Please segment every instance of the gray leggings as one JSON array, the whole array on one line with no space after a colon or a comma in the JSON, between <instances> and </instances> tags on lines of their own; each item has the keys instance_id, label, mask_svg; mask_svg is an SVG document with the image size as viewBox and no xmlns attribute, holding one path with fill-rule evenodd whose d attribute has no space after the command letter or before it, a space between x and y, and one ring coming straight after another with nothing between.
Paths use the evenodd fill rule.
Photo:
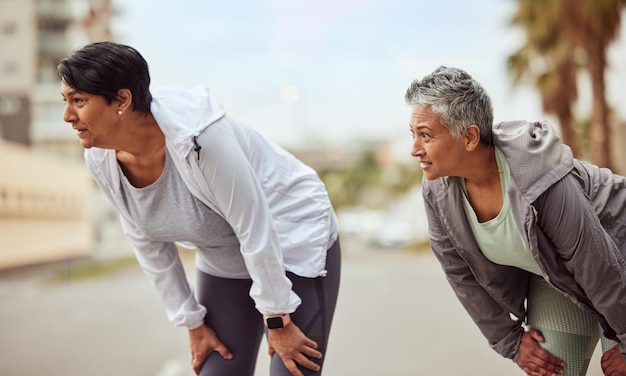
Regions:
<instances>
[{"instance_id":1,"label":"gray leggings","mask_svg":"<svg viewBox=\"0 0 626 376\"><path fill-rule=\"evenodd\" d=\"M590 360L599 339L601 340L602 350L604 352L619 344L603 336L599 323L588 313L576 305L568 298L548 284L542 277L532 275L529 287L528 304L528 322L530 327L541 331L546 341L541 345L553 354L566 362L565 376L582 376L586 375Z\"/></svg>"},{"instance_id":2,"label":"gray leggings","mask_svg":"<svg viewBox=\"0 0 626 376\"><path fill-rule=\"evenodd\" d=\"M201 376L233 375L240 376L253 376L260 345L265 329L261 314L256 310L254 301L248 296L252 281L248 279L228 279L213 277L198 270L197 285L198 301L207 308L205 323L216 332L221 341L230 349L234 356L233 360L225 360L215 351L207 358L200 371ZM328 251L325 277L311 278L300 277L292 273L287 273L287 277L293 282L293 291L302 299L302 303L291 316L292 320L306 336L317 342L319 350L325 355L327 347L329 333L338 295L341 264L341 251L338 239ZM279 355L274 355L271 361L270 376L290 376ZM321 375L321 371L315 372L299 367L304 375ZM322 367L324 357L318 363Z\"/></svg>"}]
</instances>

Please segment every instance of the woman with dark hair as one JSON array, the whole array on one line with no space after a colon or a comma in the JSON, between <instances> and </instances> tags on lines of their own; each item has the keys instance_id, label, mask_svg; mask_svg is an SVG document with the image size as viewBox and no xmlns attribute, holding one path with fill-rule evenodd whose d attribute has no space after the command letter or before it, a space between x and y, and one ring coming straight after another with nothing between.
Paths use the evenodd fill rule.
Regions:
<instances>
[{"instance_id":1,"label":"woman with dark hair","mask_svg":"<svg viewBox=\"0 0 626 376\"><path fill-rule=\"evenodd\" d=\"M493 124L492 102L483 87L462 69L440 67L420 80L415 80L407 90L405 100L412 109L410 127L413 137L411 156L418 158L423 172L422 190L428 219L431 246L458 298L496 352L513 360L528 375L584 375L599 338L605 351L600 364L606 375L626 375L626 179L607 170L573 158L571 150L560 142L552 126L545 122L510 121Z\"/></svg>"},{"instance_id":2,"label":"woman with dark hair","mask_svg":"<svg viewBox=\"0 0 626 376\"><path fill-rule=\"evenodd\" d=\"M340 274L340 250L336 218L324 185L313 170L248 126L228 116L208 89L163 88L150 92L148 66L142 56L132 47L106 42L85 46L60 62L58 69L62 82L62 94L66 103L64 118L76 131L85 152L86 163L96 181L118 212L124 231L133 244L136 258L164 304L168 318L176 325L188 327L193 369L198 375L253 375L261 339L265 330L272 359L271 375L320 375L338 293ZM176 242L196 249L197 298L186 279Z\"/></svg>"}]
</instances>

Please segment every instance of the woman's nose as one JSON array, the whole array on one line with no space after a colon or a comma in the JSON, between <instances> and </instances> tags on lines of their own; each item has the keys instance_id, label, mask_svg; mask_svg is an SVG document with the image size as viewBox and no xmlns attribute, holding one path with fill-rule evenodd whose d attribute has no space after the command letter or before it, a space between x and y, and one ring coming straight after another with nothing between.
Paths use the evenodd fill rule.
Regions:
<instances>
[{"instance_id":1,"label":"woman's nose","mask_svg":"<svg viewBox=\"0 0 626 376\"><path fill-rule=\"evenodd\" d=\"M63 120L68 123L74 123L76 119L77 118L75 113L71 110L70 106L66 104L64 109L63 116Z\"/></svg>"},{"instance_id":2,"label":"woman's nose","mask_svg":"<svg viewBox=\"0 0 626 376\"><path fill-rule=\"evenodd\" d=\"M412 146L411 150L410 155L414 157L418 157L424 154L424 150L419 139L416 138L413 143Z\"/></svg>"}]
</instances>

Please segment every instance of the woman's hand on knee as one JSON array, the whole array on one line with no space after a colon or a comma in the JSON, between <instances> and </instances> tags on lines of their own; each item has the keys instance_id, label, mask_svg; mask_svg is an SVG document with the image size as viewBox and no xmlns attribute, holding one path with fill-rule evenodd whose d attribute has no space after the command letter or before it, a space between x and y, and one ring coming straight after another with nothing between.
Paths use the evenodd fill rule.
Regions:
<instances>
[{"instance_id":1,"label":"woman's hand on knee","mask_svg":"<svg viewBox=\"0 0 626 376\"><path fill-rule=\"evenodd\" d=\"M547 376L560 375L564 374L565 366L565 362L561 359L552 355L551 353L540 346L538 342L545 342L541 332L535 330L530 330L522 335L519 347L519 352L515 363L525 372L529 375L534 376Z\"/></svg>"},{"instance_id":2,"label":"woman's hand on knee","mask_svg":"<svg viewBox=\"0 0 626 376\"><path fill-rule=\"evenodd\" d=\"M233 358L233 356L229 349L221 342L214 331L206 325L202 325L195 329L189 330L189 334L191 355L192 366L195 373L199 374L201 368L206 359L213 351L217 352L225 359L229 360Z\"/></svg>"},{"instance_id":3,"label":"woman's hand on knee","mask_svg":"<svg viewBox=\"0 0 626 376\"><path fill-rule=\"evenodd\" d=\"M302 374L296 365L300 365L308 369L315 371L319 370L320 366L310 359L322 359L322 353L317 350L317 343L305 336L299 328L292 322L291 322L281 329L268 329L268 343L270 355L275 352L279 355L286 367L293 376L302 376Z\"/></svg>"},{"instance_id":4,"label":"woman's hand on knee","mask_svg":"<svg viewBox=\"0 0 626 376\"><path fill-rule=\"evenodd\" d=\"M606 352L602 355L601 360L601 365L603 372L605 376L626 376L626 362L619 349L619 344Z\"/></svg>"}]
</instances>

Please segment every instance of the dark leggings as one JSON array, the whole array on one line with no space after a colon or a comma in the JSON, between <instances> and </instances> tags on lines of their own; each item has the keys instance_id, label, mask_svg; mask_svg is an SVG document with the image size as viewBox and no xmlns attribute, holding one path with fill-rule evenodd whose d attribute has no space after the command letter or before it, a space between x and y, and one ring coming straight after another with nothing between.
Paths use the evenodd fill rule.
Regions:
<instances>
[{"instance_id":1,"label":"dark leggings","mask_svg":"<svg viewBox=\"0 0 626 376\"><path fill-rule=\"evenodd\" d=\"M216 352L211 353L200 370L200 376L253 376L260 345L265 327L260 313L256 310L254 302L249 295L252 281L248 279L228 279L213 277L198 270L197 290L199 303L207 308L205 324L214 330L220 339L230 350L235 357L231 360L225 360ZM341 252L338 240L328 251L325 277L309 278L300 277L292 273L286 273L293 284L293 291L302 299L302 303L291 316L292 320L306 336L317 342L319 350L325 355L327 347L329 334L337 300L339 286L341 263ZM286 376L290 375L279 356L275 355L272 359L270 369L270 376ZM321 375L321 371L314 372L299 366L304 376ZM323 365L323 358L317 364Z\"/></svg>"}]
</instances>

